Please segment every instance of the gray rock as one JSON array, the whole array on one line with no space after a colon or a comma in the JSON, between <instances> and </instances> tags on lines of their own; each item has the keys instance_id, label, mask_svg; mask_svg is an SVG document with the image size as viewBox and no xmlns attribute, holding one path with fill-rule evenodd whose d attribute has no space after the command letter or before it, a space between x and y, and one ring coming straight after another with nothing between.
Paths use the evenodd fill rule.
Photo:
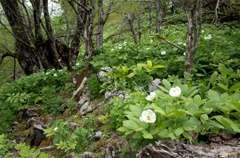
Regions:
<instances>
[{"instance_id":1,"label":"gray rock","mask_svg":"<svg viewBox=\"0 0 240 158\"><path fill-rule=\"evenodd\" d=\"M100 131L95 132L95 135L93 136L93 140L97 141L103 138L103 133Z\"/></svg>"},{"instance_id":2,"label":"gray rock","mask_svg":"<svg viewBox=\"0 0 240 158\"><path fill-rule=\"evenodd\" d=\"M84 152L82 156L82 158L94 158L94 154L91 152Z\"/></svg>"},{"instance_id":3,"label":"gray rock","mask_svg":"<svg viewBox=\"0 0 240 158\"><path fill-rule=\"evenodd\" d=\"M162 83L160 79L156 78L158 79L153 80L148 86L149 90L149 92L153 92L157 90L159 90L159 85Z\"/></svg>"},{"instance_id":4,"label":"gray rock","mask_svg":"<svg viewBox=\"0 0 240 158\"><path fill-rule=\"evenodd\" d=\"M117 97L118 97L122 100L123 100L129 97L127 94L127 92L123 91L111 91L113 92L107 91L105 94L105 99L107 102L111 100L112 98Z\"/></svg>"},{"instance_id":5,"label":"gray rock","mask_svg":"<svg viewBox=\"0 0 240 158\"><path fill-rule=\"evenodd\" d=\"M112 70L110 67L106 66L104 67L102 67L99 72L98 75L97 75L99 80L102 81L104 80L105 76L105 75L107 72Z\"/></svg>"}]
</instances>

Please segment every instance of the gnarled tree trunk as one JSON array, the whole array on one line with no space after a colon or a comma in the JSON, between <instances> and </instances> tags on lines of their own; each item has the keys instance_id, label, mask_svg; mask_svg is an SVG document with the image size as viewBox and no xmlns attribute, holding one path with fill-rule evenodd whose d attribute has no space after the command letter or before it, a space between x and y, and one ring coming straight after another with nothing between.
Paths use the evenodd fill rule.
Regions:
<instances>
[{"instance_id":1,"label":"gnarled tree trunk","mask_svg":"<svg viewBox=\"0 0 240 158\"><path fill-rule=\"evenodd\" d=\"M184 72L186 76L190 76L194 58L194 56L195 54L197 49L200 36L202 27L202 11L201 13L202 5L202 0L195 0L187 1L185 0L185 8L187 13L188 23L188 28L186 44L186 55L184 67Z\"/></svg>"},{"instance_id":2,"label":"gnarled tree trunk","mask_svg":"<svg viewBox=\"0 0 240 158\"><path fill-rule=\"evenodd\" d=\"M82 23L77 22L77 28L74 33L72 41L71 46L67 46L64 42L54 36L51 22L51 18L49 14L48 7L48 0L30 0L33 7L33 18L28 12L29 10L24 3L20 4L18 0L0 0L3 9L10 26L12 34L15 40L15 45L14 56L18 61L20 65L26 74L31 74L38 71L43 68L43 69L47 69L54 68L59 69L65 67L71 68L71 66L75 63L78 53L80 45L80 41L79 39L82 33L81 31L82 27L79 27ZM43 12L44 14L44 20L40 17ZM84 17L81 18L84 19Z\"/></svg>"}]
</instances>

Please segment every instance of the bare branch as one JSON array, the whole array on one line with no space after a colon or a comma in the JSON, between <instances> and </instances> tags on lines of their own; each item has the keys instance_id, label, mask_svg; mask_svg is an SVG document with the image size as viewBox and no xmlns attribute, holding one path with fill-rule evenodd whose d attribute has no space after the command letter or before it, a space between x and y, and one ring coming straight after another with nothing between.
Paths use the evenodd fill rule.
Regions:
<instances>
[{"instance_id":1,"label":"bare branch","mask_svg":"<svg viewBox=\"0 0 240 158\"><path fill-rule=\"evenodd\" d=\"M169 41L163 37L158 35L154 36L149 36L152 38L159 38L163 40L169 44L170 44L179 49L185 51L185 49L181 47L176 44L173 43Z\"/></svg>"},{"instance_id":2,"label":"bare branch","mask_svg":"<svg viewBox=\"0 0 240 158\"><path fill-rule=\"evenodd\" d=\"M4 58L7 57L11 57L15 58L15 54L14 54L8 50L6 50L3 54L0 59L0 67L2 63Z\"/></svg>"}]
</instances>

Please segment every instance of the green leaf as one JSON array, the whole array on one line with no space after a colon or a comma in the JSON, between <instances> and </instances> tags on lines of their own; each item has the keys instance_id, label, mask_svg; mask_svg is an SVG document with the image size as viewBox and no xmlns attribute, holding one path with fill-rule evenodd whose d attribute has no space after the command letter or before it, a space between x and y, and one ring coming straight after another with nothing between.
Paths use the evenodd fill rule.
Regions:
<instances>
[{"instance_id":1,"label":"green leaf","mask_svg":"<svg viewBox=\"0 0 240 158\"><path fill-rule=\"evenodd\" d=\"M240 133L240 130L237 124L236 124L231 120L222 116L216 116L212 117L214 118L224 126L225 128L230 126L234 132Z\"/></svg>"},{"instance_id":2,"label":"green leaf","mask_svg":"<svg viewBox=\"0 0 240 158\"><path fill-rule=\"evenodd\" d=\"M152 134L148 133L147 131L143 131L143 137L146 139L153 139L153 138Z\"/></svg>"},{"instance_id":3,"label":"green leaf","mask_svg":"<svg viewBox=\"0 0 240 158\"><path fill-rule=\"evenodd\" d=\"M192 140L192 136L187 133L188 132L183 132L183 136L187 139L191 141Z\"/></svg>"},{"instance_id":4,"label":"green leaf","mask_svg":"<svg viewBox=\"0 0 240 158\"><path fill-rule=\"evenodd\" d=\"M169 133L170 132L166 129L163 129L159 131L158 136L161 138L167 138Z\"/></svg>"},{"instance_id":5,"label":"green leaf","mask_svg":"<svg viewBox=\"0 0 240 158\"><path fill-rule=\"evenodd\" d=\"M225 79L227 76L227 71L228 71L224 64L222 64L220 63L218 68L221 73L224 77Z\"/></svg>"},{"instance_id":6,"label":"green leaf","mask_svg":"<svg viewBox=\"0 0 240 158\"><path fill-rule=\"evenodd\" d=\"M177 136L179 136L184 132L183 128L179 127L181 128L178 128L174 130L174 134Z\"/></svg>"},{"instance_id":7,"label":"green leaf","mask_svg":"<svg viewBox=\"0 0 240 158\"><path fill-rule=\"evenodd\" d=\"M171 89L171 85L169 81L165 79L163 79L162 82L166 89L169 90Z\"/></svg>"},{"instance_id":8,"label":"green leaf","mask_svg":"<svg viewBox=\"0 0 240 158\"><path fill-rule=\"evenodd\" d=\"M126 120L124 121L123 122L123 127L129 128L130 129L134 129L132 130L139 128L139 125L135 122L131 120Z\"/></svg>"},{"instance_id":9,"label":"green leaf","mask_svg":"<svg viewBox=\"0 0 240 158\"><path fill-rule=\"evenodd\" d=\"M232 86L231 86L229 90L231 91L240 90L240 82L238 83L237 83Z\"/></svg>"},{"instance_id":10,"label":"green leaf","mask_svg":"<svg viewBox=\"0 0 240 158\"><path fill-rule=\"evenodd\" d=\"M215 85L217 82L216 81L218 74L216 71L211 75L210 82L212 86L216 86Z\"/></svg>"},{"instance_id":11,"label":"green leaf","mask_svg":"<svg viewBox=\"0 0 240 158\"><path fill-rule=\"evenodd\" d=\"M224 85L219 83L220 84L217 84L219 87L226 91L228 91L228 87Z\"/></svg>"},{"instance_id":12,"label":"green leaf","mask_svg":"<svg viewBox=\"0 0 240 158\"><path fill-rule=\"evenodd\" d=\"M129 128L125 127L121 127L117 129L117 130L121 132L125 132L129 130Z\"/></svg>"},{"instance_id":13,"label":"green leaf","mask_svg":"<svg viewBox=\"0 0 240 158\"><path fill-rule=\"evenodd\" d=\"M201 123L197 118L192 117L182 125L182 128L186 131L192 131L196 129Z\"/></svg>"},{"instance_id":14,"label":"green leaf","mask_svg":"<svg viewBox=\"0 0 240 158\"><path fill-rule=\"evenodd\" d=\"M208 93L208 98L211 99L219 99L219 93L215 91L211 90L209 90Z\"/></svg>"},{"instance_id":15,"label":"green leaf","mask_svg":"<svg viewBox=\"0 0 240 158\"><path fill-rule=\"evenodd\" d=\"M166 114L164 110L163 109L159 107L154 104L149 104L151 105L148 105L144 108L146 109L150 109L148 108L153 109L154 109L154 111L159 113L163 115L165 115Z\"/></svg>"},{"instance_id":16,"label":"green leaf","mask_svg":"<svg viewBox=\"0 0 240 158\"><path fill-rule=\"evenodd\" d=\"M147 60L147 66L150 70L152 67L152 61L151 60Z\"/></svg>"},{"instance_id":17,"label":"green leaf","mask_svg":"<svg viewBox=\"0 0 240 158\"><path fill-rule=\"evenodd\" d=\"M194 87L191 87L188 91L185 96L187 97L191 97L195 95L198 91L197 87L198 88L197 86L192 86Z\"/></svg>"},{"instance_id":18,"label":"green leaf","mask_svg":"<svg viewBox=\"0 0 240 158\"><path fill-rule=\"evenodd\" d=\"M138 139L142 138L142 133L141 132L138 132L134 133L133 137L134 139Z\"/></svg>"}]
</instances>

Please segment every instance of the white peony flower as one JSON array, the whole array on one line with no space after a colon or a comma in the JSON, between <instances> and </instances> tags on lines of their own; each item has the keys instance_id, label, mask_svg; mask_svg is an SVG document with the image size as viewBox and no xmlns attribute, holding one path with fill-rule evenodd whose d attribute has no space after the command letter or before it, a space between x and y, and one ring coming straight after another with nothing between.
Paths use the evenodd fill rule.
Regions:
<instances>
[{"instance_id":1,"label":"white peony flower","mask_svg":"<svg viewBox=\"0 0 240 158\"><path fill-rule=\"evenodd\" d=\"M152 123L154 123L156 120L156 115L152 110L148 109L148 110L142 112L142 114L139 118L141 122Z\"/></svg>"},{"instance_id":2,"label":"white peony flower","mask_svg":"<svg viewBox=\"0 0 240 158\"><path fill-rule=\"evenodd\" d=\"M183 54L185 57L186 53L186 52L184 52Z\"/></svg>"},{"instance_id":3,"label":"white peony flower","mask_svg":"<svg viewBox=\"0 0 240 158\"><path fill-rule=\"evenodd\" d=\"M165 55L166 53L166 51L162 51L161 54L161 55Z\"/></svg>"},{"instance_id":4,"label":"white peony flower","mask_svg":"<svg viewBox=\"0 0 240 158\"><path fill-rule=\"evenodd\" d=\"M210 40L212 37L210 33L209 35L204 37L205 40Z\"/></svg>"},{"instance_id":5,"label":"white peony flower","mask_svg":"<svg viewBox=\"0 0 240 158\"><path fill-rule=\"evenodd\" d=\"M176 97L180 96L181 92L181 90L179 86L174 87L176 88L171 88L169 92L169 93L172 97Z\"/></svg>"},{"instance_id":6,"label":"white peony flower","mask_svg":"<svg viewBox=\"0 0 240 158\"><path fill-rule=\"evenodd\" d=\"M78 64L80 63L76 63L76 66L80 65Z\"/></svg>"},{"instance_id":7,"label":"white peony flower","mask_svg":"<svg viewBox=\"0 0 240 158\"><path fill-rule=\"evenodd\" d=\"M154 101L152 100L156 97L156 93L155 92L151 92L150 95L149 95L145 98L149 101Z\"/></svg>"},{"instance_id":8,"label":"white peony flower","mask_svg":"<svg viewBox=\"0 0 240 158\"><path fill-rule=\"evenodd\" d=\"M58 129L58 127L56 127L55 126L54 131L57 131Z\"/></svg>"},{"instance_id":9,"label":"white peony flower","mask_svg":"<svg viewBox=\"0 0 240 158\"><path fill-rule=\"evenodd\" d=\"M53 76L55 76L56 78L57 74L55 72Z\"/></svg>"},{"instance_id":10,"label":"white peony flower","mask_svg":"<svg viewBox=\"0 0 240 158\"><path fill-rule=\"evenodd\" d=\"M175 47L174 46L173 50L176 51L179 49Z\"/></svg>"}]
</instances>

